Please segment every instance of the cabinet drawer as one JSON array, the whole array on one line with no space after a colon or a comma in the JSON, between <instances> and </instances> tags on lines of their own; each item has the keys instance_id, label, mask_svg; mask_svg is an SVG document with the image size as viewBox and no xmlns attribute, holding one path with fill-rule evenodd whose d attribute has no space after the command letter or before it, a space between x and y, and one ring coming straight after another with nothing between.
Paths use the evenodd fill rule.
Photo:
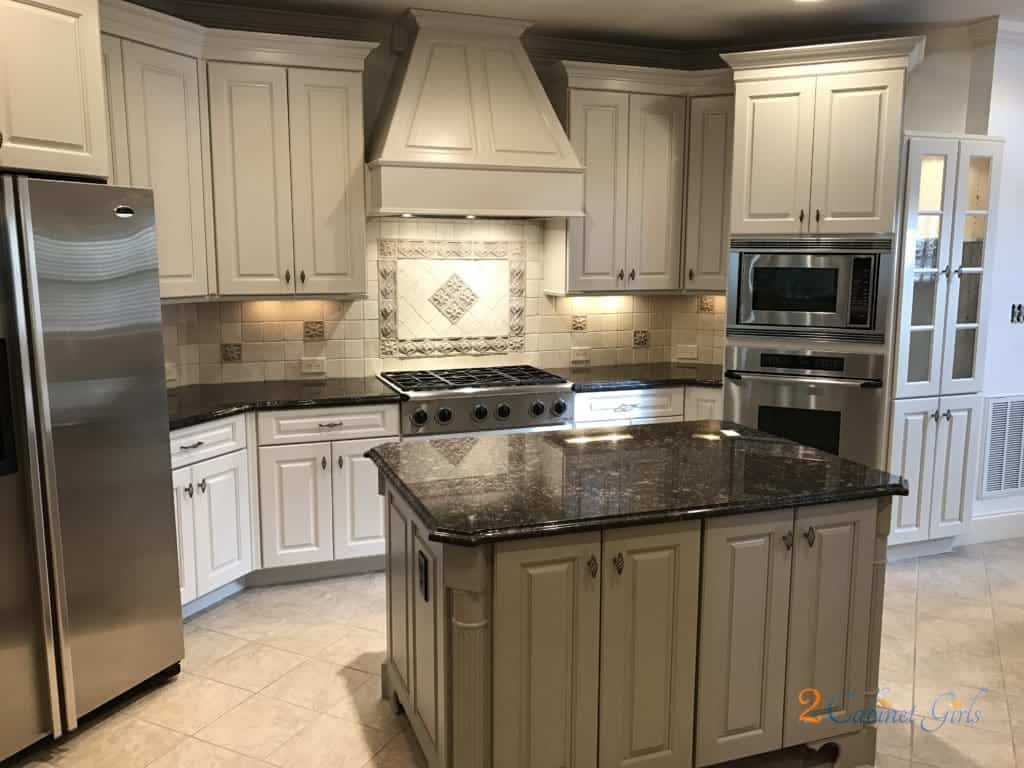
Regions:
<instances>
[{"instance_id":1,"label":"cabinet drawer","mask_svg":"<svg viewBox=\"0 0 1024 768\"><path fill-rule=\"evenodd\" d=\"M176 469L199 461L217 457L246 447L245 415L240 415L197 425L171 432L170 444L172 467Z\"/></svg>"},{"instance_id":2,"label":"cabinet drawer","mask_svg":"<svg viewBox=\"0 0 1024 768\"><path fill-rule=\"evenodd\" d=\"M260 445L270 445L366 438L397 435L399 430L398 406L394 405L372 405L325 409L308 409L262 412L258 416L258 437Z\"/></svg>"},{"instance_id":3,"label":"cabinet drawer","mask_svg":"<svg viewBox=\"0 0 1024 768\"><path fill-rule=\"evenodd\" d=\"M684 409L684 387L647 390L633 390L597 393L582 393L575 396L574 403L575 421L580 422L629 420L674 417L682 418Z\"/></svg>"}]
</instances>

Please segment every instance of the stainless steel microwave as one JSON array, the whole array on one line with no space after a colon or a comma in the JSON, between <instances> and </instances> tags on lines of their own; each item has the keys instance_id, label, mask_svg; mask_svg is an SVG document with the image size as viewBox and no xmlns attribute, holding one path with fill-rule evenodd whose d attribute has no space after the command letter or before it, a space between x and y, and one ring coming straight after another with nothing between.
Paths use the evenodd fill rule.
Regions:
<instances>
[{"instance_id":1,"label":"stainless steel microwave","mask_svg":"<svg viewBox=\"0 0 1024 768\"><path fill-rule=\"evenodd\" d=\"M837 341L884 342L891 296L894 264L891 238L872 239L841 237L801 237L783 239L735 238L731 241L727 306L729 335L742 335L811 338Z\"/></svg>"}]
</instances>

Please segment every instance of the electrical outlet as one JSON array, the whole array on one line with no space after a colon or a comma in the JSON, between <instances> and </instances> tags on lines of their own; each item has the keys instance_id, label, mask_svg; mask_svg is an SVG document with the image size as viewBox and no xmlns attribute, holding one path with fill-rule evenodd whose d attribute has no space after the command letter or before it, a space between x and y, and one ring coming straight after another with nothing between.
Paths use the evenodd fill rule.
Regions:
<instances>
[{"instance_id":1,"label":"electrical outlet","mask_svg":"<svg viewBox=\"0 0 1024 768\"><path fill-rule=\"evenodd\" d=\"M586 366L590 364L590 347L575 347L571 347L570 356L570 362L572 366Z\"/></svg>"},{"instance_id":2,"label":"electrical outlet","mask_svg":"<svg viewBox=\"0 0 1024 768\"><path fill-rule=\"evenodd\" d=\"M326 371L326 357L301 357L301 372L304 374L324 374Z\"/></svg>"},{"instance_id":3,"label":"electrical outlet","mask_svg":"<svg viewBox=\"0 0 1024 768\"><path fill-rule=\"evenodd\" d=\"M672 346L672 358L673 362L686 362L698 359L698 348L696 344L678 344Z\"/></svg>"},{"instance_id":4,"label":"electrical outlet","mask_svg":"<svg viewBox=\"0 0 1024 768\"><path fill-rule=\"evenodd\" d=\"M168 383L176 382L178 378L178 374L177 365L172 362L165 362L165 381Z\"/></svg>"},{"instance_id":5,"label":"electrical outlet","mask_svg":"<svg viewBox=\"0 0 1024 768\"><path fill-rule=\"evenodd\" d=\"M1015 324L1024 323L1024 304L1016 303L1018 304L1011 304L1010 319L1011 324Z\"/></svg>"}]
</instances>

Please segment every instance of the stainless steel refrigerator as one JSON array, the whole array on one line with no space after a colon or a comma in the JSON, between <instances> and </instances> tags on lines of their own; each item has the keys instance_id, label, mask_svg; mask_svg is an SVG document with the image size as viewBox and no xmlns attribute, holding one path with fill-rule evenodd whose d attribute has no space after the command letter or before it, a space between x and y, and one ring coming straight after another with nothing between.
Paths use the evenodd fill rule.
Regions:
<instances>
[{"instance_id":1,"label":"stainless steel refrigerator","mask_svg":"<svg viewBox=\"0 0 1024 768\"><path fill-rule=\"evenodd\" d=\"M0 682L0 760L49 735L58 736L77 727L79 718L150 677L174 667L184 657L169 453L154 214L151 191L74 182L0 176Z\"/></svg>"}]
</instances>

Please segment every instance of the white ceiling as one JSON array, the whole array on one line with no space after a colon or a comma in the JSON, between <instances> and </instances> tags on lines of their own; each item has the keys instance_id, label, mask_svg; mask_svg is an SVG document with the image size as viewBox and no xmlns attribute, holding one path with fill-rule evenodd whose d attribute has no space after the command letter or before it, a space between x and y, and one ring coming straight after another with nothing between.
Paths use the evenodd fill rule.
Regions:
<instances>
[{"instance_id":1,"label":"white ceiling","mask_svg":"<svg viewBox=\"0 0 1024 768\"><path fill-rule=\"evenodd\" d=\"M534 33L598 40L641 43L689 43L746 46L763 41L796 40L817 37L837 37L882 27L960 22L998 15L1024 20L1024 0L821 0L812 3L793 0L513 0L316 0L230 0L237 4L282 10L291 9L376 18L397 16L411 6L441 10L518 18L535 21Z\"/></svg>"}]
</instances>

